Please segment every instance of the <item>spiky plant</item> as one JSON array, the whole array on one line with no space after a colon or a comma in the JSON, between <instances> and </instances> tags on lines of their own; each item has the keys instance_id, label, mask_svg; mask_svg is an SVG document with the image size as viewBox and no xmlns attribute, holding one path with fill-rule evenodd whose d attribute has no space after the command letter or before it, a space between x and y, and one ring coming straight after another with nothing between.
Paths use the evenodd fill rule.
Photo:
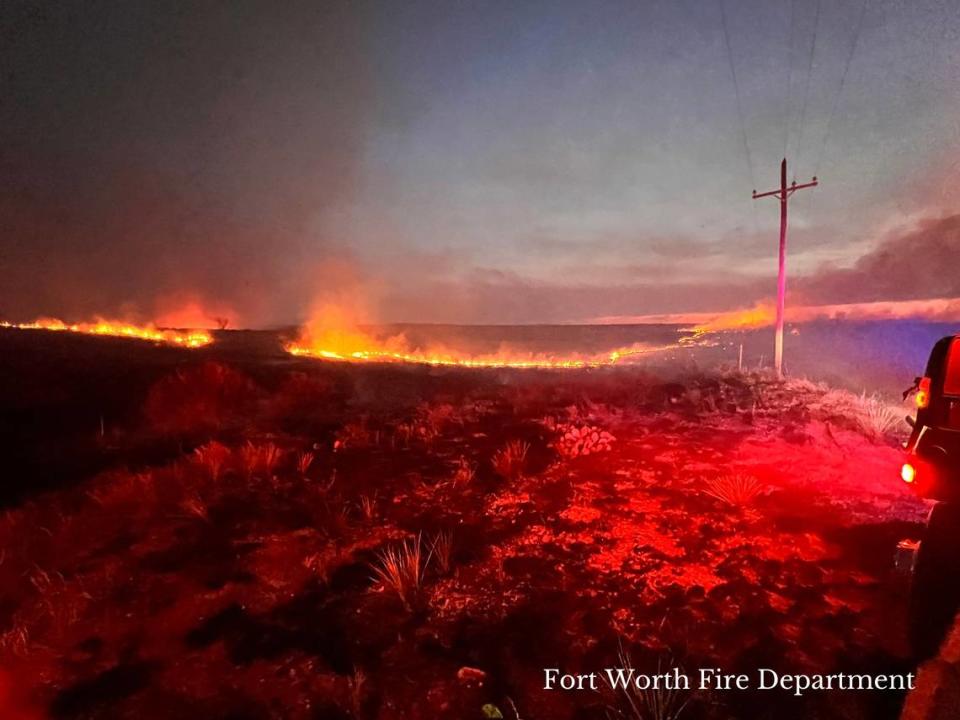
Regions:
<instances>
[{"instance_id":1,"label":"spiky plant","mask_svg":"<svg viewBox=\"0 0 960 720\"><path fill-rule=\"evenodd\" d=\"M741 508L750 506L764 492L765 488L754 476L736 473L724 475L706 480L704 493L713 497L732 507Z\"/></svg>"},{"instance_id":2,"label":"spiky plant","mask_svg":"<svg viewBox=\"0 0 960 720\"><path fill-rule=\"evenodd\" d=\"M385 587L394 591L407 609L412 611L421 607L424 599L424 587L425 571L433 551L425 552L422 538L419 534L415 539L408 539L399 545L386 548L378 553L377 560L373 565L374 578Z\"/></svg>"},{"instance_id":3,"label":"spiky plant","mask_svg":"<svg viewBox=\"0 0 960 720\"><path fill-rule=\"evenodd\" d=\"M887 435L903 421L903 412L897 407L891 405L876 394L868 395L864 391L857 399L857 408L859 412L859 421L862 428L867 432L879 436Z\"/></svg>"},{"instance_id":4,"label":"spiky plant","mask_svg":"<svg viewBox=\"0 0 960 720\"><path fill-rule=\"evenodd\" d=\"M494 470L505 479L512 480L518 478L525 470L527 454L530 448L529 443L521 441L511 441L493 455L492 462Z\"/></svg>"}]
</instances>

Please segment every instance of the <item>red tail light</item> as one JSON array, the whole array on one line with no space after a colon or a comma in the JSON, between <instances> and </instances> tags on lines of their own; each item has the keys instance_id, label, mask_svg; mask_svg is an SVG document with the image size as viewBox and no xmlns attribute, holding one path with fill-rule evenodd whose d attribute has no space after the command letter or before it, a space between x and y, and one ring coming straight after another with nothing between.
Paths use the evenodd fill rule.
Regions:
<instances>
[{"instance_id":1,"label":"red tail light","mask_svg":"<svg viewBox=\"0 0 960 720\"><path fill-rule=\"evenodd\" d=\"M916 468L910 463L903 463L901 470L901 477L904 482L909 484L914 482L916 478Z\"/></svg>"},{"instance_id":2,"label":"red tail light","mask_svg":"<svg viewBox=\"0 0 960 720\"><path fill-rule=\"evenodd\" d=\"M931 381L929 377L922 377L917 387L917 391L915 397L916 406L921 409L928 407L930 400L930 391Z\"/></svg>"}]
</instances>

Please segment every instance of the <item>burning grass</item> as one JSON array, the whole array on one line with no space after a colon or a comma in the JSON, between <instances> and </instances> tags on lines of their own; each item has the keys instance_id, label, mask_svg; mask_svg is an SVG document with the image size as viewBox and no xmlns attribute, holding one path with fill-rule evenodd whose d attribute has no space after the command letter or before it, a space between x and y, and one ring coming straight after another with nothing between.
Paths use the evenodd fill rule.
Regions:
<instances>
[{"instance_id":1,"label":"burning grass","mask_svg":"<svg viewBox=\"0 0 960 720\"><path fill-rule=\"evenodd\" d=\"M125 322L100 319L93 322L77 323L67 323L59 319L44 318L28 323L20 323L0 322L0 328L27 330L40 330L126 338L190 348L202 347L213 342L212 334L204 330L179 330L159 328L152 325L136 325Z\"/></svg>"}]
</instances>

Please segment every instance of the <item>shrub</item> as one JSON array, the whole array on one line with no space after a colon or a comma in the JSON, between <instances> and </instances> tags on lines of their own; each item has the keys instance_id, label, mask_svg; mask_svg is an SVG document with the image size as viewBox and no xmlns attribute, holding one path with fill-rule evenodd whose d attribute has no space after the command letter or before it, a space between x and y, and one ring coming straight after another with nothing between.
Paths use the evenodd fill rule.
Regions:
<instances>
[{"instance_id":1,"label":"shrub","mask_svg":"<svg viewBox=\"0 0 960 720\"><path fill-rule=\"evenodd\" d=\"M492 459L492 463L495 471L504 478L510 480L518 478L524 471L526 464L526 458L530 447L529 443L518 441L512 441L495 453Z\"/></svg>"},{"instance_id":2,"label":"shrub","mask_svg":"<svg viewBox=\"0 0 960 720\"><path fill-rule=\"evenodd\" d=\"M415 610L422 606L424 595L424 583L425 571L430 559L431 553L425 555L421 537L418 535L415 540L408 540L400 545L382 550L378 555L377 562L373 565L374 579L395 592L408 610Z\"/></svg>"},{"instance_id":3,"label":"shrub","mask_svg":"<svg viewBox=\"0 0 960 720\"><path fill-rule=\"evenodd\" d=\"M213 431L240 422L252 413L258 400L258 389L251 379L231 367L215 362L207 362L200 365L179 370L158 380L148 391L144 409L145 416L152 427L162 432L183 435Z\"/></svg>"},{"instance_id":4,"label":"shrub","mask_svg":"<svg viewBox=\"0 0 960 720\"><path fill-rule=\"evenodd\" d=\"M752 476L740 474L730 474L707 480L704 492L732 507L745 507L751 505L755 499L763 493L766 488Z\"/></svg>"}]
</instances>

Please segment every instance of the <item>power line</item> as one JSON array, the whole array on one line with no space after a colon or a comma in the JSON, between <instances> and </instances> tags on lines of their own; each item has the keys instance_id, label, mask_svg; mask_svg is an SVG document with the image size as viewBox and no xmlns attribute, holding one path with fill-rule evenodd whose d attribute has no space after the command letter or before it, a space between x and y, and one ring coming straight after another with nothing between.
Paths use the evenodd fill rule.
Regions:
<instances>
[{"instance_id":1,"label":"power line","mask_svg":"<svg viewBox=\"0 0 960 720\"><path fill-rule=\"evenodd\" d=\"M819 166L826 148L832 127L833 120L837 111L849 69L857 47L868 0L862 0L861 7L852 42L845 63L841 76L839 86L834 98L828 118L822 143L814 165L815 173L819 170Z\"/></svg>"},{"instance_id":2,"label":"power line","mask_svg":"<svg viewBox=\"0 0 960 720\"><path fill-rule=\"evenodd\" d=\"M755 175L747 139L747 135L739 84L734 64L729 34L725 9L724 0L718 0L721 14L721 22L724 35L729 65L733 83L744 151L750 175L751 185L755 187Z\"/></svg>"},{"instance_id":3,"label":"power line","mask_svg":"<svg viewBox=\"0 0 960 720\"><path fill-rule=\"evenodd\" d=\"M801 151L804 132L805 118L811 82L813 61L816 48L820 14L821 2L817 0L815 6L815 10L813 34L809 56L808 63L807 77L803 97L800 116L796 154L797 159L794 165L799 165L799 160Z\"/></svg>"},{"instance_id":4,"label":"power line","mask_svg":"<svg viewBox=\"0 0 960 720\"><path fill-rule=\"evenodd\" d=\"M793 62L794 26L795 20L795 0L790 0L790 7L788 32L787 53L787 70L786 95L784 111L784 130L783 155L786 156L788 147L789 136L791 120L792 92Z\"/></svg>"}]
</instances>

